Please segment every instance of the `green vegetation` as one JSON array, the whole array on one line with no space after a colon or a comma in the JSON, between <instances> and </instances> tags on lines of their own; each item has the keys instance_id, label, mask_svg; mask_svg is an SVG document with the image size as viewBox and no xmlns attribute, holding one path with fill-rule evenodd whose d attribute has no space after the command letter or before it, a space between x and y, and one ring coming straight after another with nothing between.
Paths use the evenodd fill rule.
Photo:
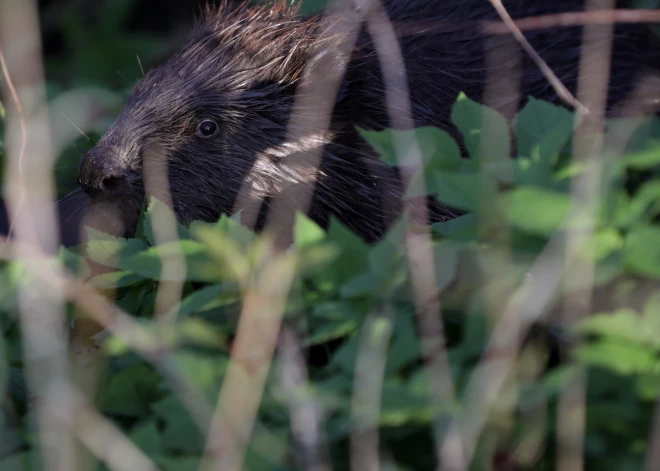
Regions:
<instances>
[{"instance_id":1,"label":"green vegetation","mask_svg":"<svg viewBox=\"0 0 660 471\"><path fill-rule=\"evenodd\" d=\"M385 351L381 388L366 399L381 401L377 422L383 455L398 470L435 470L434 434L442 435L450 421L471 418L470 383L511 300L526 296L542 299L528 281L538 275L534 264L553 241L584 229L581 219L568 219L574 202L571 184L595 167L572 159L574 114L562 108L531 99L511 126L500 115L462 96L455 105L451 116L461 133L471 159L461 159L458 143L441 129L423 128L413 132L362 132L385 161L395 166L398 152L417 142L425 168L417 180L439 200L467 211L463 217L431 226L433 262L455 398L438 404L421 338L427 333L420 326L404 243L405 217L381 243L369 247L334 220L326 233L301 214L296 220L295 243L290 252L296 272L284 308L284 325L309 355L308 383L293 388L282 380L287 358L275 355L246 452L245 470L302 470L297 461L300 449L292 422L291 403L311 401L316 405L334 469L347 469L351 450L349 441L365 403L355 402L364 387L361 356L366 351ZM556 470L557 424L570 418L557 411L561 395L587 372L587 418L584 449L586 469L612 471L642 469L653 426L655 402L660 393L660 181L660 120L653 118L637 128L621 153L603 156L600 194L594 231L569 261L562 245L553 255L559 284L537 310L516 312L516 327L525 328L535 322L490 408L476 448L471 470L496 470L494 455L518 461L523 469ZM267 240L243 228L235 217L178 228L179 242L157 245L151 215L170 213L166 206L154 200L144 212L136 239L123 239L92 232L86 251L92 261L115 270L92 278L88 283L113 296L117 306L137 321L134 331L98 337L100 380L95 402L100 412L163 470L197 470L207 431L166 372L174 371L200 396L196 404L214 407L230 364L230 355L246 293L268 259ZM37 433L26 380L26 357L19 319L18 287L35 299L46 295L33 289L22 262L0 262L0 390L3 404L0 416L0 470L41 469L38 447L44 438ZM176 324L166 326L153 319L159 285L178 280L164 275L164 264L182 255L186 262L182 301L169 312ZM99 39L103 28L74 55L81 83L101 84L107 75L98 73L100 51L111 51L116 43ZM592 292L591 316L559 329L557 315L576 304L564 302ZM70 271L83 277L90 269L78 250L61 249L59 259ZM583 284L563 287L561 281L579 265L594 264L594 278ZM64 165L55 170L62 195L70 189L72 169ZM607 125L613 136L631 123L612 119ZM79 323L84 314L69 303L66 318ZM65 150L57 165L78 160L76 150ZM75 41L80 23L72 19L66 28ZM109 38L121 29L108 18ZM54 83L50 90L53 97L61 93ZM485 397L491 384L477 391ZM515 135L515 145L509 138L510 127Z\"/></svg>"},{"instance_id":2,"label":"green vegetation","mask_svg":"<svg viewBox=\"0 0 660 471\"><path fill-rule=\"evenodd\" d=\"M471 212L453 221L433 225L433 251L453 379L458 389L455 403L434 404L422 360L409 272L402 245L404 227L400 222L384 241L370 248L335 221L326 233L301 214L296 221L294 250L299 252L295 281L286 306L285 325L299 334L303 346L316 352L303 395L311 395L324 412L324 425L337 469L345 469L347 440L352 428L351 409L357 353L370 334L387 342L379 424L382 442L401 469L432 469L435 458L431 445L434 419L455 414L460 419L462 394L484 350L494 323L491 300L512 294L511 287L519 286L551 236L572 229L563 224L570 204L570 181L590 167L570 165L569 153L573 118L570 112L533 99L521 112L515 126L519 158L493 160L493 155L508 156L509 139L494 139L480 128L484 113L495 130L505 130L506 123L494 112L462 96L454 107L453 117L473 158L461 160L457 144L440 129L424 128L415 132L425 165L424 180L428 189L443 201ZM147 348L171 348L173 364L213 405L229 362L229 339L234 337L242 296L253 271L263 263L265 241L225 216L216 225L195 223L189 228L179 227L180 243L156 245L150 220L152 212L169 210L155 200L144 214L138 238L125 240L94 233L87 249L92 261L119 270L93 278L90 283L102 289L117 288L117 306L136 317L144 330ZM589 469L638 469L646 450L653 402L660 391L659 357L660 291L650 290L638 309L612 307L610 312L598 312L568 331L577 346L560 366L547 370L545 343L533 334L515 366L512 381L496 400L478 447L473 469L488 469L495 449L526 445L530 426L523 421L526 411L548 406L547 420L533 424L549 446L540 456L533 469L551 469L556 400L584 365L588 372L586 458ZM609 161L595 231L580 257L595 260L595 284L568 289L615 293L612 302L625 300L628 294L660 277L657 181L653 176L631 193L624 188L626 172L657 173L660 161L656 139L660 137L660 123L653 118L636 132L624 156ZM108 361L98 399L99 408L163 469L194 469L204 446L203 434L160 372L129 349L124 338L110 335L102 344ZM33 458L34 434L27 433L26 396L15 290L23 271L17 262L2 265L0 301L5 357L0 365L0 384L5 385L7 410L2 454L7 456L0 469L17 469L17 460ZM280 380L281 359L275 357L247 456L247 469L293 469L295 465L287 391ZM163 263L180 251L188 267L183 300L175 309L176 326L166 330L152 319L158 281L162 281ZM363 133L387 161L393 159L395 139L408 139L411 134L389 132ZM85 271L84 262L74 251L62 250L61 259L70 269ZM509 266L497 257L503 247L511 250ZM539 375L524 374L531 360ZM482 153L481 139L488 137L488 153ZM496 243L508 234L509 246ZM547 310L557 307L555 299Z\"/></svg>"}]
</instances>

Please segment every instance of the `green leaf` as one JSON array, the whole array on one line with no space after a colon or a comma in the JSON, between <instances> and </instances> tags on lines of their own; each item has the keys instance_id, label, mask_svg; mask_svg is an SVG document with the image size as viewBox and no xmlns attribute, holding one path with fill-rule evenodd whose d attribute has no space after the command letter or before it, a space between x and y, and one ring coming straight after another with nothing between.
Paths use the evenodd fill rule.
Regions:
<instances>
[{"instance_id":1,"label":"green leaf","mask_svg":"<svg viewBox=\"0 0 660 471\"><path fill-rule=\"evenodd\" d=\"M411 149L412 145L417 144L424 168L429 165L436 169L459 170L465 162L461 157L460 150L456 142L447 132L435 127L420 127L413 130L397 130L387 129L380 131L369 131L358 128L360 134L379 154L384 163L395 167L400 165L399 157L403 158ZM397 151L401 154L397 158Z\"/></svg>"},{"instance_id":2,"label":"green leaf","mask_svg":"<svg viewBox=\"0 0 660 471\"><path fill-rule=\"evenodd\" d=\"M637 391L641 398L647 401L651 402L656 400L660 394L660 375L654 372L650 374L641 374L637 382Z\"/></svg>"},{"instance_id":3,"label":"green leaf","mask_svg":"<svg viewBox=\"0 0 660 471\"><path fill-rule=\"evenodd\" d=\"M587 250L591 250L596 261L602 261L623 249L625 240L621 233L615 229L609 228L599 230L592 238L592 241L587 248Z\"/></svg>"},{"instance_id":4,"label":"green leaf","mask_svg":"<svg viewBox=\"0 0 660 471\"><path fill-rule=\"evenodd\" d=\"M107 413L124 416L129 416L133 417L146 415L149 409L149 405L151 401L157 394L157 388L160 383L160 379L159 375L149 368L143 365L137 365L126 368L112 377L103 395L103 411Z\"/></svg>"},{"instance_id":5,"label":"green leaf","mask_svg":"<svg viewBox=\"0 0 660 471\"><path fill-rule=\"evenodd\" d=\"M218 328L203 320L198 318L187 318L175 326L177 337L181 343L191 343L196 346L200 347L215 348L226 348L227 344L226 336L218 330Z\"/></svg>"},{"instance_id":6,"label":"green leaf","mask_svg":"<svg viewBox=\"0 0 660 471\"><path fill-rule=\"evenodd\" d=\"M486 107L468 98L465 94L461 93L452 110L451 117L452 121L458 128L463 136L467 150L473 159L479 160L483 157L487 157L491 160L502 160L510 158L510 130L505 118L493 109Z\"/></svg>"},{"instance_id":7,"label":"green leaf","mask_svg":"<svg viewBox=\"0 0 660 471\"><path fill-rule=\"evenodd\" d=\"M356 277L343 285L340 291L341 296L347 298L367 296L381 293L380 287L382 282L381 278L372 272L367 272Z\"/></svg>"},{"instance_id":8,"label":"green leaf","mask_svg":"<svg viewBox=\"0 0 660 471\"><path fill-rule=\"evenodd\" d=\"M349 320L335 321L329 321L324 323L319 329L314 332L303 341L303 346L308 346L319 345L335 339L338 339L356 331L358 327L358 323L356 319L347 319Z\"/></svg>"},{"instance_id":9,"label":"green leaf","mask_svg":"<svg viewBox=\"0 0 660 471\"><path fill-rule=\"evenodd\" d=\"M60 247L58 256L66 269L75 274L81 278L86 278L89 273L89 267L84 257L80 255L77 251L71 248Z\"/></svg>"},{"instance_id":10,"label":"green leaf","mask_svg":"<svg viewBox=\"0 0 660 471\"><path fill-rule=\"evenodd\" d=\"M150 457L157 456L161 451L161 443L160 436L156 421L152 418L151 418L136 425L130 432L129 437L134 444Z\"/></svg>"},{"instance_id":11,"label":"green leaf","mask_svg":"<svg viewBox=\"0 0 660 471\"><path fill-rule=\"evenodd\" d=\"M574 114L565 108L558 106L530 97L526 105L516 118L516 132L518 152L518 156L529 157L543 169L543 173L538 175L545 179L549 178L551 173L552 158L561 151L571 137L574 127Z\"/></svg>"},{"instance_id":12,"label":"green leaf","mask_svg":"<svg viewBox=\"0 0 660 471\"><path fill-rule=\"evenodd\" d=\"M94 277L89 280L90 284L99 289L115 289L130 286L145 280L145 278L139 275L125 271L113 271L115 272L105 273Z\"/></svg>"},{"instance_id":13,"label":"green leaf","mask_svg":"<svg viewBox=\"0 0 660 471\"><path fill-rule=\"evenodd\" d=\"M161 436L161 441L163 448L174 453L181 453L198 454L202 452L204 447L204 438L201 431L193 421L181 402L174 395L169 395L164 398L152 406L152 408L156 416L165 422L165 428Z\"/></svg>"},{"instance_id":14,"label":"green leaf","mask_svg":"<svg viewBox=\"0 0 660 471\"><path fill-rule=\"evenodd\" d=\"M294 241L299 248L316 244L324 240L326 235L325 231L303 213L297 211L296 215L294 229Z\"/></svg>"},{"instance_id":15,"label":"green leaf","mask_svg":"<svg viewBox=\"0 0 660 471\"><path fill-rule=\"evenodd\" d=\"M140 240L136 239L128 239L115 237L87 227L88 238L87 249L86 253L89 259L99 264L113 268L121 268L123 261L139 253L146 248L146 244Z\"/></svg>"},{"instance_id":16,"label":"green leaf","mask_svg":"<svg viewBox=\"0 0 660 471\"><path fill-rule=\"evenodd\" d=\"M185 298L178 307L178 316L183 317L213 309L240 300L240 294L236 287L223 284L215 284L196 290Z\"/></svg>"},{"instance_id":17,"label":"green leaf","mask_svg":"<svg viewBox=\"0 0 660 471\"><path fill-rule=\"evenodd\" d=\"M643 225L635 228L627 235L625 243L624 256L626 268L632 273L657 279L660 278L660 243L660 228L655 226L647 226Z\"/></svg>"},{"instance_id":18,"label":"green leaf","mask_svg":"<svg viewBox=\"0 0 660 471\"><path fill-rule=\"evenodd\" d=\"M369 266L367 271L349 281L343 285L340 292L343 297L374 296L381 298L393 296L401 285L406 281L408 274L406 261L401 250L395 246L386 238L370 250L368 257Z\"/></svg>"},{"instance_id":19,"label":"green leaf","mask_svg":"<svg viewBox=\"0 0 660 471\"><path fill-rule=\"evenodd\" d=\"M458 248L453 244L442 241L434 245L434 257L437 286L438 291L440 292L448 286L455 277L458 261Z\"/></svg>"},{"instance_id":20,"label":"green leaf","mask_svg":"<svg viewBox=\"0 0 660 471\"><path fill-rule=\"evenodd\" d=\"M570 199L568 195L563 194L544 189L533 187L521 187L503 195L502 200L507 218L514 227L536 235L548 236L561 227L570 207Z\"/></svg>"},{"instance_id":21,"label":"green leaf","mask_svg":"<svg viewBox=\"0 0 660 471\"><path fill-rule=\"evenodd\" d=\"M432 229L437 233L452 240L464 242L475 242L478 238L478 221L476 213L469 213L447 221L436 223L432 225Z\"/></svg>"},{"instance_id":22,"label":"green leaf","mask_svg":"<svg viewBox=\"0 0 660 471\"><path fill-rule=\"evenodd\" d=\"M627 309L623 309L610 313L593 315L585 319L574 328L577 333L597 335L612 339L634 343L639 342L642 338L643 332L641 331L642 323L642 318L637 312Z\"/></svg>"},{"instance_id":23,"label":"green leaf","mask_svg":"<svg viewBox=\"0 0 660 471\"><path fill-rule=\"evenodd\" d=\"M182 240L180 241L167 243L142 251L122 260L117 268L154 280L187 281L209 282L221 280L221 271L217 264L209 258L206 248L203 244L192 240ZM167 273L163 273L163 260L173 264L177 269ZM185 272L179 270L179 264L183 259Z\"/></svg>"},{"instance_id":24,"label":"green leaf","mask_svg":"<svg viewBox=\"0 0 660 471\"><path fill-rule=\"evenodd\" d=\"M387 355L386 374L391 375L412 364L421 358L421 347L414 320L415 312L402 309L397 312L392 337Z\"/></svg>"},{"instance_id":25,"label":"green leaf","mask_svg":"<svg viewBox=\"0 0 660 471\"><path fill-rule=\"evenodd\" d=\"M625 167L637 170L647 170L660 165L660 141L654 141L652 147L643 151L625 155L619 160L619 164Z\"/></svg>"},{"instance_id":26,"label":"green leaf","mask_svg":"<svg viewBox=\"0 0 660 471\"><path fill-rule=\"evenodd\" d=\"M480 175L475 173L470 174L441 171L435 171L429 173L426 178L427 188L428 193L434 195L438 201L452 207L468 211L475 211L478 209L479 199L482 196L484 188L484 182Z\"/></svg>"},{"instance_id":27,"label":"green leaf","mask_svg":"<svg viewBox=\"0 0 660 471\"><path fill-rule=\"evenodd\" d=\"M641 186L630 199L624 191L619 192L614 215L614 220L618 227L624 228L628 228L641 222L650 222L660 211L660 181L652 180Z\"/></svg>"},{"instance_id":28,"label":"green leaf","mask_svg":"<svg viewBox=\"0 0 660 471\"><path fill-rule=\"evenodd\" d=\"M153 221L157 217L161 224L173 225L175 226L178 238L183 240L190 239L190 233L184 226L179 223L170 207L156 198L151 198L151 202L146 211L144 219L144 235L152 246L156 246L156 239L154 233Z\"/></svg>"},{"instance_id":29,"label":"green leaf","mask_svg":"<svg viewBox=\"0 0 660 471\"><path fill-rule=\"evenodd\" d=\"M319 275L320 278L334 282L343 283L362 273L368 269L368 256L370 252L369 246L354 233L342 224L335 218L331 216L327 237L327 241L341 249L340 253L332 265L332 270L327 270Z\"/></svg>"},{"instance_id":30,"label":"green leaf","mask_svg":"<svg viewBox=\"0 0 660 471\"><path fill-rule=\"evenodd\" d=\"M651 373L657 371L660 364L654 351L647 348L642 348L636 345L630 344L624 344L606 341L582 345L576 348L575 354L578 359L588 364L612 370L620 374L627 375L641 373Z\"/></svg>"},{"instance_id":31,"label":"green leaf","mask_svg":"<svg viewBox=\"0 0 660 471\"><path fill-rule=\"evenodd\" d=\"M215 402L229 361L226 356L208 355L185 351L182 351L175 354L175 364L178 369L187 379L189 383L198 391L203 392L205 396L211 403Z\"/></svg>"}]
</instances>

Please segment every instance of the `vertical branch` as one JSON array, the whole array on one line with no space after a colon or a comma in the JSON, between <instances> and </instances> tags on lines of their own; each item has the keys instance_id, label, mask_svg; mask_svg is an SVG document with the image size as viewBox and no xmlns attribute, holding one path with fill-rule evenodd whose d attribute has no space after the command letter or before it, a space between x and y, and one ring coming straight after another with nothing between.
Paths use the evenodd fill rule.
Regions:
<instances>
[{"instance_id":1,"label":"vertical branch","mask_svg":"<svg viewBox=\"0 0 660 471\"><path fill-rule=\"evenodd\" d=\"M7 108L7 160L4 186L10 214L14 240L27 243L12 245L16 261L24 266L30 281L29 286L21 283L18 294L24 358L30 392L33 396L42 453L48 469L75 470L74 445L70 433L60 432L59 420L44 400L55 381L68 381L66 335L63 308L64 287L61 283L50 284L44 274L43 266L52 263L59 244L53 201L54 184L51 172L53 160L42 61L40 29L36 1L0 0L0 49L3 55L2 66L5 85L3 93L5 102L14 105Z\"/></svg>"},{"instance_id":2,"label":"vertical branch","mask_svg":"<svg viewBox=\"0 0 660 471\"><path fill-rule=\"evenodd\" d=\"M231 471L241 469L264 389L281 326L282 318L295 273L295 254L287 255L281 248L289 245L293 224L294 208L306 213L312 198L314 184L289 188L275 203L267 221L266 232L273 230L278 237L275 247L270 247L268 263L259 274L253 277L254 281L246 291L229 367L225 377L208 435L202 469L220 469ZM320 32L297 94L285 142L296 142L303 138L322 134L328 129L337 93L360 26L360 16L341 0L336 0L328 9L320 27ZM312 176L319 166L323 149L319 147L305 152L304 164ZM237 202L244 201L249 188L245 187L240 190ZM299 163L295 155L292 165Z\"/></svg>"},{"instance_id":3,"label":"vertical branch","mask_svg":"<svg viewBox=\"0 0 660 471\"><path fill-rule=\"evenodd\" d=\"M292 279L293 278L297 259L275 253L247 291L244 300L230 362L223 383L207 437L207 443L201 469L236 471L243 469L244 457L252 432L270 368Z\"/></svg>"},{"instance_id":4,"label":"vertical branch","mask_svg":"<svg viewBox=\"0 0 660 471\"><path fill-rule=\"evenodd\" d=\"M114 471L158 471L158 467L113 424L99 413L87 400L83 395L68 384L59 382L54 384L47 401L62 425L58 431L66 430L73 434L92 451L94 455L110 469ZM67 470L72 468L62 468Z\"/></svg>"},{"instance_id":5,"label":"vertical branch","mask_svg":"<svg viewBox=\"0 0 660 471\"><path fill-rule=\"evenodd\" d=\"M300 469L312 471L330 471L331 467L327 461L328 457L325 438L320 427L320 408L308 390L309 384L307 369L299 340L294 331L284 328L280 337L279 347L281 364L280 369L281 383L287 395L291 415L292 433L300 450L298 462Z\"/></svg>"},{"instance_id":6,"label":"vertical branch","mask_svg":"<svg viewBox=\"0 0 660 471\"><path fill-rule=\"evenodd\" d=\"M571 222L567 235L566 258L567 269L564 284L566 292L573 286L594 286L595 262L591 250L585 250L594 233L598 208L602 190L601 186L603 165L608 160L604 154L604 118L607 105L612 41L614 24L586 25L583 30L582 49L578 82L578 98L590 110L581 126L574 135L573 160L586 165L587 170L573 180L571 186L572 199ZM582 372L561 396L558 408L557 431L559 443L557 465L559 470L578 471L584 469L583 449L586 424L586 372ZM582 292L568 295L564 299L562 319L566 325L571 325L591 314L592 292L589 288ZM615 8L615 0L586 0L586 11Z\"/></svg>"},{"instance_id":7,"label":"vertical branch","mask_svg":"<svg viewBox=\"0 0 660 471\"><path fill-rule=\"evenodd\" d=\"M356 358L351 409L352 423L352 429L350 438L351 458L351 469L357 470L376 471L381 469L381 464L378 433L382 391L389 343L391 337L394 319L394 313L392 307L386 307L384 313L379 315L370 315L363 324L360 343Z\"/></svg>"},{"instance_id":8,"label":"vertical branch","mask_svg":"<svg viewBox=\"0 0 660 471\"><path fill-rule=\"evenodd\" d=\"M575 98L539 54L531 45L518 26L513 20L504 6L501 0L489 0L498 13L500 17L511 34L516 38L523 48L529 55L552 86L559 97L566 103L580 112L584 114L588 113L588 108Z\"/></svg>"},{"instance_id":9,"label":"vertical branch","mask_svg":"<svg viewBox=\"0 0 660 471\"><path fill-rule=\"evenodd\" d=\"M153 197L170 209L171 213L166 211L159 205L155 205L150 215L156 244L160 245L178 241L178 236L169 179L167 154L164 150L157 147L150 147L144 152L143 163L143 176L147 198ZM158 286L154 311L154 315L158 321L172 325L176 320L176 310L171 309L181 301L186 277L186 260L180 248L177 246L161 258L162 266L161 280Z\"/></svg>"},{"instance_id":10,"label":"vertical branch","mask_svg":"<svg viewBox=\"0 0 660 471\"><path fill-rule=\"evenodd\" d=\"M406 250L417 313L418 328L433 400L437 404L450 404L454 398L454 388L447 354L440 298L438 294L429 227L424 227L415 234L409 233L406 238ZM399 129L413 129L414 127L404 60L394 28L379 0L356 0L359 7L366 12L368 30L378 55L386 87L386 102L392 126ZM452 471L466 469L467 465L461 439L456 428L450 427L443 435L444 425L442 418L438 417L435 423L435 443L438 466ZM413 134L410 139L397 138L395 144L400 165L422 170L421 152ZM410 184L415 187L415 194L426 194L422 180L417 178ZM419 210L419 218L428 221L428 208L423 204Z\"/></svg>"}]
</instances>

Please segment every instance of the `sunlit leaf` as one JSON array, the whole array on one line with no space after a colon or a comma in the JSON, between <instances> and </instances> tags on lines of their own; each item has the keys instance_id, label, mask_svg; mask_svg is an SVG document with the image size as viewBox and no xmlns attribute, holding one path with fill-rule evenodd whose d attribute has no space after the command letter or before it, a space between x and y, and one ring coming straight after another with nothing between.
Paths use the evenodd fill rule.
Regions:
<instances>
[{"instance_id":1,"label":"sunlit leaf","mask_svg":"<svg viewBox=\"0 0 660 471\"><path fill-rule=\"evenodd\" d=\"M547 236L561 227L570 207L570 199L568 195L534 187L522 187L513 190L502 197L506 215L510 223L517 228L535 234Z\"/></svg>"},{"instance_id":2,"label":"sunlit leaf","mask_svg":"<svg viewBox=\"0 0 660 471\"><path fill-rule=\"evenodd\" d=\"M154 218L160 224L164 224L170 226L174 226L179 239L189 239L190 235L188 230L178 222L172 210L165 203L153 197L145 213L143 231L144 229L144 235L152 246L156 245L156 238L154 232ZM158 230L172 231L170 227L165 227Z\"/></svg>"},{"instance_id":3,"label":"sunlit leaf","mask_svg":"<svg viewBox=\"0 0 660 471\"><path fill-rule=\"evenodd\" d=\"M626 267L633 273L646 276L657 279L660 278L660 245L658 242L660 239L660 228L655 226L639 226L632 230L626 237L625 250L625 259Z\"/></svg>"},{"instance_id":4,"label":"sunlit leaf","mask_svg":"<svg viewBox=\"0 0 660 471\"><path fill-rule=\"evenodd\" d=\"M468 98L465 94L461 94L453 107L451 115L452 122L458 127L462 135L469 153L473 159L480 159L487 156L489 160L506 159L510 157L510 130L505 118L493 109L486 107Z\"/></svg>"},{"instance_id":5,"label":"sunlit leaf","mask_svg":"<svg viewBox=\"0 0 660 471\"><path fill-rule=\"evenodd\" d=\"M109 235L86 226L88 240L86 254L92 261L113 268L120 268L123 261L139 253L148 247L140 240L120 238Z\"/></svg>"}]
</instances>

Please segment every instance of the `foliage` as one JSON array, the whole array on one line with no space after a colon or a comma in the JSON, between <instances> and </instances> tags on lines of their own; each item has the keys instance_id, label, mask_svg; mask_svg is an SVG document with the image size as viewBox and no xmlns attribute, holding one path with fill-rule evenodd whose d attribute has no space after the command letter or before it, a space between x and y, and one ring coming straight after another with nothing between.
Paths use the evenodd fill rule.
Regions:
<instances>
[{"instance_id":1,"label":"foliage","mask_svg":"<svg viewBox=\"0 0 660 471\"><path fill-rule=\"evenodd\" d=\"M301 214L296 218L294 252L298 253L296 277L285 311L285 326L297 333L310 360L309 379L304 394L319 403L335 469L347 469L346 448L356 410L352 410L357 358L367 329L389 330L379 420L383 450L387 449L400 469L433 469L435 460L431 441L435 418L459 413L462 392L484 350L491 328L489 298L508 292L501 281L508 277L511 287L520 285L549 238L571 228L564 219L571 206L570 181L590 168L574 166L569 159L573 117L568 111L531 99L512 126L494 112L461 95L452 112L471 158L463 159L453 138L440 129L424 128L411 132L362 132L388 163L396 164L395 144L413 145L415 136L425 165L420 180L440 201L470 211L463 217L433 226L433 251L452 372L459 394L455 404L435 404L431 399L411 289L411 278L403 247L403 221L399 222L384 241L369 247L334 219L326 232ZM137 318L151 341L143 348L169 348L174 366L213 405L229 364L229 353L245 291L267 256L266 238L256 236L226 215L215 224L197 223L178 229L181 242L156 245L151 224L152 212L170 210L154 199L143 216L138 236L130 240L92 232L86 250L91 261L117 270L94 277L89 282L102 290L116 289L116 305ZM552 406L573 377L577 365L589 368L586 451L589 469L636 469L641 465L648 437L650 410L660 388L658 328L660 290L649 297L639 310L630 307L591 316L566 333L578 345L564 363L536 376L521 376L512 400L505 393L498 397L481 438L473 469L486 469L493 451L527 443L524 425L515 418L547 402ZM626 173L632 171L656 172L660 161L657 154L658 123L654 118L638 130L625 156L611 162L612 171L605 182L594 237L579 255L585 261L595 259L595 285L568 289L625 294L659 277L657 179L651 179L631 192L624 187ZM111 335L101 343L107 363L97 402L102 412L164 470L194 469L203 450L205 435L160 370L134 353L122 337ZM27 400L15 290L23 275L20 263L5 263L0 271L2 348L6 353L0 362L0 387L6 391L0 469L21 469L18 463L35 458L35 436L24 413ZM280 377L283 359L276 357L247 452L246 469L296 469L289 399L297 392L285 389ZM181 278L164 274L163 264L179 255L187 261L182 301L169 312L176 317L176 327L167 330L152 319L158 283ZM510 266L492 260L502 235L509 233ZM60 258L71 269L87 263L72 251L61 251ZM547 366L544 342L534 335L528 343L539 351L535 361ZM552 468L553 454L541 451L533 469ZM517 135L517 158L509 160L510 142L505 137L510 127ZM552 420L539 426L548 444L552 444L555 427ZM512 405L510 419L494 412ZM501 276L488 276L493 269L502 270Z\"/></svg>"},{"instance_id":2,"label":"foliage","mask_svg":"<svg viewBox=\"0 0 660 471\"><path fill-rule=\"evenodd\" d=\"M580 228L580 222L565 219L572 209L571 181L592 168L573 163L571 148L575 117L568 110L530 99L513 123L462 95L453 108L452 118L462 136L464 149L445 130L424 127L413 132L360 131L388 164L397 165L397 153L416 144L425 165L415 180L440 201L468 212L455 220L433 225L431 246L451 369L458 396L453 403L435 404L420 339L425 332L419 325L403 239L403 218L381 243L369 247L334 219L326 232L301 214L296 219L294 252L297 256L296 276L285 309L285 327L295 333L308 359L309 384L292 391L282 383L283 356L276 355L247 451L246 470L299 469L290 402L294 398L312 398L318 406L334 469L348 469L349 435L355 431L355 392L362 384L355 368L365 339L387 340L382 390L373 393L382 401L378 421L382 450L394 463L390 469L423 470L436 468L433 435L438 419L461 418L467 385L486 348L504 302L528 279L535 261L552 239ZM558 295L538 316L539 331L532 329L506 388L498 395L480 438L471 469L492 469L493 454L507 452L526 469L555 469L557 401L583 367L588 371L586 453L587 470L641 469L650 436L653 405L660 392L660 292L656 286L660 273L660 172L660 122L654 117L636 131L623 154L607 157L595 232L572 263L595 263L595 278L589 285L565 287L567 297L593 293L592 316L559 332L550 320L564 308ZM117 306L134 317L143 336L142 354L171 352L171 365L209 404L214 405L224 381L246 289L267 258L267 240L244 229L235 217L178 228L180 242L157 246L150 216L154 211L169 211L163 204L152 200L135 239L123 239L92 232L88 247L60 251L58 259L72 272L88 273L87 261L79 255L84 248L92 261L115 270L95 277L88 284L113 295ZM99 336L102 370L96 403L103 415L163 470L197 469L207 430L201 430L164 371L137 353L122 335ZM0 261L0 389L4 397L0 418L0 470L40 469L39 440L29 402L17 293L20 286L32 297L46 296L31 288L24 265ZM68 88L61 74L71 74L75 85L105 83L122 97L129 91L115 70L133 79L139 67L133 58L137 52L145 63L160 51L157 38L127 35L124 27L130 2L108 2L104 23L94 29L70 11L62 16L66 42L76 45L66 62L52 61L47 69L58 79L47 84L51 100ZM182 301L169 309L177 324L167 329L153 319L158 287L181 277L163 272L164 263L181 255L186 262ZM60 193L68 191L79 153L69 148L59 156L56 172ZM82 323L84 315L69 304L67 319ZM545 420L529 421L531 412L545 410ZM324 2L305 2L302 8L311 12ZM638 7L653 7L657 0L641 0ZM608 128L615 131L623 122L612 119ZM543 438L539 447L529 438L536 433ZM0 126L0 164L4 136ZM414 183L408 196L417 196Z\"/></svg>"}]
</instances>

